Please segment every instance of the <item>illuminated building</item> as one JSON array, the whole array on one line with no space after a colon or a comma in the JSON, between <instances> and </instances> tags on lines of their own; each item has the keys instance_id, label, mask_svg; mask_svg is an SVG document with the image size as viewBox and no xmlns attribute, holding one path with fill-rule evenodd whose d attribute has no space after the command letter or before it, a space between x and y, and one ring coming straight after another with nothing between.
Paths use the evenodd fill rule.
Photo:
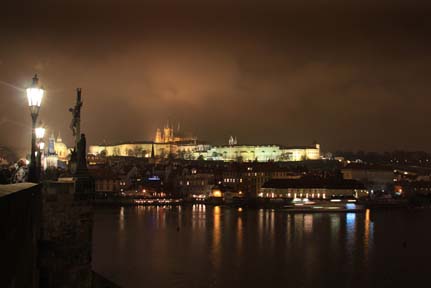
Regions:
<instances>
[{"instance_id":1,"label":"illuminated building","mask_svg":"<svg viewBox=\"0 0 431 288\"><path fill-rule=\"evenodd\" d=\"M201 156L206 160L236 161L243 162L247 162L256 161L260 162L277 161L292 161L315 160L320 159L320 144L315 144L314 146L284 147L277 145L240 145L234 144L232 136L229 142L232 145L218 146L212 147L206 151L197 151L193 154L195 159ZM234 140L236 144L236 139L234 139Z\"/></svg>"},{"instance_id":2,"label":"illuminated building","mask_svg":"<svg viewBox=\"0 0 431 288\"><path fill-rule=\"evenodd\" d=\"M151 152L154 146L154 156L165 158L171 153L173 153L175 149L174 145L167 143L155 143L147 141L140 142L128 142L111 145L93 145L89 146L89 154L98 155L103 154L106 156L119 156L140 157L151 158Z\"/></svg>"},{"instance_id":3,"label":"illuminated building","mask_svg":"<svg viewBox=\"0 0 431 288\"><path fill-rule=\"evenodd\" d=\"M264 183L272 179L296 179L300 177L298 173L292 172L290 168L272 164L273 163L258 163L254 162L249 164L244 163L241 165L224 169L221 176L222 184L229 187L235 191L244 191L247 197L256 197L260 191L260 189Z\"/></svg>"},{"instance_id":4,"label":"illuminated building","mask_svg":"<svg viewBox=\"0 0 431 288\"><path fill-rule=\"evenodd\" d=\"M70 151L62 140L60 133L56 139L53 132L49 138L46 156L44 158L44 163L43 165L45 169L48 168L57 168L59 165L59 161L62 162L62 166L64 166L69 160Z\"/></svg>"},{"instance_id":5,"label":"illuminated building","mask_svg":"<svg viewBox=\"0 0 431 288\"><path fill-rule=\"evenodd\" d=\"M185 142L196 142L197 138L195 137L187 136L183 135L180 131L180 127L179 123L175 132L173 126L168 123L170 122L167 122L167 123L163 129L163 130L157 128L156 133L154 140L155 143L164 143Z\"/></svg>"},{"instance_id":6,"label":"illuminated building","mask_svg":"<svg viewBox=\"0 0 431 288\"><path fill-rule=\"evenodd\" d=\"M195 140L191 141L180 141L165 143L160 143L147 141L137 142L128 142L111 145L91 145L89 148L89 154L98 155L102 153L106 156L119 156L142 157L149 158L154 144L154 156L162 158L166 158L170 154L176 155L187 160L194 160L199 159L208 160L248 162L289 161L316 160L320 159L320 145L305 147L289 147L285 148L278 145L238 145L212 146L205 144L199 143Z\"/></svg>"},{"instance_id":7,"label":"illuminated building","mask_svg":"<svg viewBox=\"0 0 431 288\"><path fill-rule=\"evenodd\" d=\"M120 176L109 169L99 169L97 170L93 169L89 171L95 182L95 192L98 193L119 193L121 190L123 182L122 180L123 180Z\"/></svg>"},{"instance_id":8,"label":"illuminated building","mask_svg":"<svg viewBox=\"0 0 431 288\"><path fill-rule=\"evenodd\" d=\"M338 179L306 178L300 178L298 179L273 179L266 182L264 184L260 190L258 197L267 198L294 198L323 199L329 199L335 197L352 197L359 198L368 196L367 190L363 184L356 180Z\"/></svg>"},{"instance_id":9,"label":"illuminated building","mask_svg":"<svg viewBox=\"0 0 431 288\"><path fill-rule=\"evenodd\" d=\"M68 162L69 153L69 149L67 147L62 141L60 134L58 134L57 138L54 144L55 153L57 154L58 158L58 160L65 162Z\"/></svg>"},{"instance_id":10,"label":"illuminated building","mask_svg":"<svg viewBox=\"0 0 431 288\"><path fill-rule=\"evenodd\" d=\"M229 145L225 146L215 146L204 152L196 152L195 159L202 155L205 160L211 160L234 161L244 162L257 161L274 161L279 158L280 152L279 146L273 145Z\"/></svg>"},{"instance_id":11,"label":"illuminated building","mask_svg":"<svg viewBox=\"0 0 431 288\"><path fill-rule=\"evenodd\" d=\"M289 160L287 161L294 161L315 160L320 159L320 144L317 144L317 143L312 146L297 146L281 148L280 150L281 152L280 158L284 158Z\"/></svg>"},{"instance_id":12,"label":"illuminated building","mask_svg":"<svg viewBox=\"0 0 431 288\"><path fill-rule=\"evenodd\" d=\"M236 136L235 138L232 136L230 136L229 140L229 144L230 146L235 145L237 145L237 140Z\"/></svg>"},{"instance_id":13,"label":"illuminated building","mask_svg":"<svg viewBox=\"0 0 431 288\"><path fill-rule=\"evenodd\" d=\"M241 191L236 191L232 190L228 187L221 185L216 185L211 189L211 193L209 197L209 198L212 203L220 203L221 200L225 203L233 203L240 200L244 198L244 193Z\"/></svg>"},{"instance_id":14,"label":"illuminated building","mask_svg":"<svg viewBox=\"0 0 431 288\"><path fill-rule=\"evenodd\" d=\"M50 138L49 136L47 151L45 158L45 163L44 168L57 168L58 166L58 156L55 150L55 139L54 134L51 134Z\"/></svg>"},{"instance_id":15,"label":"illuminated building","mask_svg":"<svg viewBox=\"0 0 431 288\"><path fill-rule=\"evenodd\" d=\"M211 189L214 185L214 174L207 171L199 171L196 169L190 169L186 168L182 170L180 174L175 177L176 189L182 197L189 198L204 198L209 196L211 192Z\"/></svg>"},{"instance_id":16,"label":"illuminated building","mask_svg":"<svg viewBox=\"0 0 431 288\"><path fill-rule=\"evenodd\" d=\"M89 147L89 153L95 155L103 154L106 156L120 156L143 157L150 158L153 146L154 148L154 157L165 158L169 155L174 155L182 159L191 160L195 160L199 159L206 160L246 162L293 161L316 160L321 159L320 145L286 147L278 145L239 145L236 137L230 136L228 145L219 146L215 146L199 143L196 137L184 136L179 131L179 124L176 132L168 122L163 129L157 129L155 135L154 142L147 141L139 142L127 142L114 145L93 145Z\"/></svg>"},{"instance_id":17,"label":"illuminated building","mask_svg":"<svg viewBox=\"0 0 431 288\"><path fill-rule=\"evenodd\" d=\"M368 190L373 190L375 191L380 190L384 191L392 184L394 180L395 174L392 168L390 167L372 165L368 165L357 163L351 163L340 170L344 179L353 179L364 183Z\"/></svg>"},{"instance_id":18,"label":"illuminated building","mask_svg":"<svg viewBox=\"0 0 431 288\"><path fill-rule=\"evenodd\" d=\"M223 194L221 190L217 188L216 189L212 189L211 196L216 198L220 198L223 197Z\"/></svg>"},{"instance_id":19,"label":"illuminated building","mask_svg":"<svg viewBox=\"0 0 431 288\"><path fill-rule=\"evenodd\" d=\"M422 181L424 180L416 181L408 181L402 180L404 181L397 181L395 185L394 186L394 191L396 195L406 197L418 196L427 197L429 198L431 195L431 181Z\"/></svg>"},{"instance_id":20,"label":"illuminated building","mask_svg":"<svg viewBox=\"0 0 431 288\"><path fill-rule=\"evenodd\" d=\"M127 142L111 145L93 145L89 146L89 154L96 155L104 154L106 156L120 156L139 157L150 158L154 148L154 157L167 158L169 154L176 155L181 155L181 158L192 160L193 158L193 152L205 150L209 148L205 145L198 143L197 138L196 137L186 136L180 133L180 125L174 132L174 128L167 123L163 130L158 128L155 135L154 142L150 141Z\"/></svg>"}]
</instances>

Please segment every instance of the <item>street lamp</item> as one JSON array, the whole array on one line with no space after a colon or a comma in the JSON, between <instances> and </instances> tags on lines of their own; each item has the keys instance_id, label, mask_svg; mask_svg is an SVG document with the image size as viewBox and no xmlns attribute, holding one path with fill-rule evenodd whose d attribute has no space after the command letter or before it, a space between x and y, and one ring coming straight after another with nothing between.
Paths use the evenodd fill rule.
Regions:
<instances>
[{"instance_id":1,"label":"street lamp","mask_svg":"<svg viewBox=\"0 0 431 288\"><path fill-rule=\"evenodd\" d=\"M39 175L37 175L36 166L36 122L39 112L42 100L44 94L44 90L42 88L39 84L39 80L36 74L32 80L32 86L26 89L26 90L32 121L32 132L31 149L31 153L28 182L39 182Z\"/></svg>"},{"instance_id":2,"label":"street lamp","mask_svg":"<svg viewBox=\"0 0 431 288\"><path fill-rule=\"evenodd\" d=\"M45 128L43 127L39 127L35 129L36 137L39 140L43 139L45 134Z\"/></svg>"}]
</instances>

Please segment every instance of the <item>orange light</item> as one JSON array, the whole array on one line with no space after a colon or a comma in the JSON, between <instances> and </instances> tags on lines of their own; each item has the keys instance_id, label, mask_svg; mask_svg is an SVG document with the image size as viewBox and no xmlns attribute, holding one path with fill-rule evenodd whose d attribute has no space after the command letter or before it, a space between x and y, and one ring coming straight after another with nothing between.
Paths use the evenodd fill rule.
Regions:
<instances>
[{"instance_id":1,"label":"orange light","mask_svg":"<svg viewBox=\"0 0 431 288\"><path fill-rule=\"evenodd\" d=\"M222 192L219 190L214 190L212 194L213 194L213 197L222 197Z\"/></svg>"}]
</instances>

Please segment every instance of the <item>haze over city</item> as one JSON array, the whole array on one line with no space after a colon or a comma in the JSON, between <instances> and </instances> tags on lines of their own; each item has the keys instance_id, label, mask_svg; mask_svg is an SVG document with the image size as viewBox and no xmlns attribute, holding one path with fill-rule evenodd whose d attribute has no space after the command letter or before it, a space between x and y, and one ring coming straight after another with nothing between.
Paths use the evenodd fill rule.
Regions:
<instances>
[{"instance_id":1,"label":"haze over city","mask_svg":"<svg viewBox=\"0 0 431 288\"><path fill-rule=\"evenodd\" d=\"M260 287L430 287L429 265L431 257L431 122L428 115L431 104L431 0L37 0L29 1L15 0L0 4L0 254L3 265L0 271L0 287L44 288L73 287L85 288Z\"/></svg>"},{"instance_id":2,"label":"haze over city","mask_svg":"<svg viewBox=\"0 0 431 288\"><path fill-rule=\"evenodd\" d=\"M4 12L0 21L0 33L3 43L0 47L0 142L23 153L27 150L30 142L28 109L24 90L35 72L47 91L39 117L51 132L61 133L66 142L73 143L69 128L70 114L67 109L72 106L76 86L83 89L84 102L82 122L91 144L136 140L152 140L156 127L162 126L166 121L179 122L183 128L201 139L220 144L225 143L230 135L235 135L240 143L270 143L300 145L318 140L325 152L338 149L380 151L400 149L430 151L431 137L427 132L431 127L427 111L431 101L429 79L431 65L429 31L430 1L263 1L166 1L84 1L61 2L44 0L33 3L10 2L1 6Z\"/></svg>"}]
</instances>

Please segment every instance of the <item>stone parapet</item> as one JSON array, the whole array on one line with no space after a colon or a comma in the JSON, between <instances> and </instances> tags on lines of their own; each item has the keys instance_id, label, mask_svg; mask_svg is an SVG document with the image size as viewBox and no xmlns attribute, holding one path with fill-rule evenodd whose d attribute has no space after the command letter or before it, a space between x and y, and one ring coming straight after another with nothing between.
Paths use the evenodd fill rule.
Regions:
<instances>
[{"instance_id":1,"label":"stone parapet","mask_svg":"<svg viewBox=\"0 0 431 288\"><path fill-rule=\"evenodd\" d=\"M93 216L91 182L87 183L79 183L80 180L72 179L67 179L60 181L49 181L44 183L42 191L42 220L39 247L40 247L39 259L40 279L40 287L91 287L92 283L91 257L92 253L92 238ZM87 190L82 191L84 186Z\"/></svg>"},{"instance_id":2,"label":"stone parapet","mask_svg":"<svg viewBox=\"0 0 431 288\"><path fill-rule=\"evenodd\" d=\"M37 185L32 183L18 183L20 184L0 185L0 251L2 266L0 270L0 287L38 287L38 271L37 266L38 244L40 225L41 202L40 195L40 191L41 185Z\"/></svg>"}]
</instances>

